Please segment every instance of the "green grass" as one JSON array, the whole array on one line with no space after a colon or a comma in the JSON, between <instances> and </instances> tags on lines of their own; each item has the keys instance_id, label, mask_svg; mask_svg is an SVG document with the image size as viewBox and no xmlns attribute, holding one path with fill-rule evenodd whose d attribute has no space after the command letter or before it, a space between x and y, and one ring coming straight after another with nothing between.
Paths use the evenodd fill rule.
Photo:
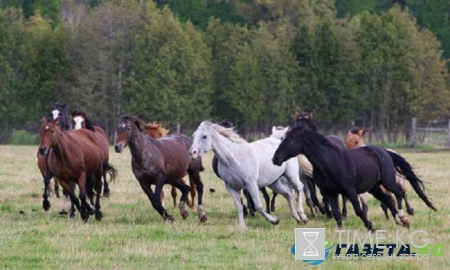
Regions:
<instances>
[{"instance_id":1,"label":"green grass","mask_svg":"<svg viewBox=\"0 0 450 270\"><path fill-rule=\"evenodd\" d=\"M294 241L294 228L299 227L325 227L328 242L336 244L338 240L335 221L324 217L311 218L307 225L300 226L290 217L286 201L279 196L275 213L280 219L280 225L272 226L259 215L246 220L247 230L243 232L238 227L235 207L222 182L216 178L211 170L211 154L204 157L204 164L207 170L201 174L205 187L204 204L209 220L204 224L200 223L194 210L189 210L190 216L182 221L177 208L173 208L168 186L166 189L166 208L177 220L173 223L164 222L151 205L134 178L130 166L130 155L128 150L121 154L111 153L111 162L118 167L120 175L116 181L110 184L112 194L110 198L102 198L103 219L99 222L91 217L86 225L78 217L74 220L58 215L61 199L51 198L52 206L48 212L42 211L42 199L43 183L36 165L36 146L0 146L0 255L0 268L5 269L231 269L295 269L311 267L301 261L295 261L290 249ZM315 269L445 269L450 264L449 243L450 223L449 218L450 170L448 166L450 152L413 152L409 150L403 154L426 182L426 192L438 208L439 212L431 212L409 186L408 194L417 214L411 218L411 231L421 229L427 231L430 244L444 243L446 254L442 257L432 257L428 260L369 260L345 261L328 259ZM403 229L391 221L386 221L378 203L369 196L369 216L375 227L392 232ZM361 237L367 233L360 221L349 206L349 218L344 221L344 230L356 230ZM214 188L216 192L210 193L209 188Z\"/></svg>"}]
</instances>

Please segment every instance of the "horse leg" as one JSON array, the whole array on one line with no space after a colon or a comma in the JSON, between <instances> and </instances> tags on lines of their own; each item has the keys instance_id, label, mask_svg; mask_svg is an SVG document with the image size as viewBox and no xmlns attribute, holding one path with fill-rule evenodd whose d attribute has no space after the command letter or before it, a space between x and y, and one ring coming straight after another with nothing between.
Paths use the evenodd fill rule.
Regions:
<instances>
[{"instance_id":1,"label":"horse leg","mask_svg":"<svg viewBox=\"0 0 450 270\"><path fill-rule=\"evenodd\" d=\"M171 190L171 194L173 201L173 207L175 208L177 205L177 200L176 202L177 196L177 191L176 187L172 185ZM162 192L161 194L163 194Z\"/></svg>"},{"instance_id":2,"label":"horse leg","mask_svg":"<svg viewBox=\"0 0 450 270\"><path fill-rule=\"evenodd\" d=\"M359 199L361 203L362 210L366 218L368 218L368 210L367 199L365 195L363 194L358 194Z\"/></svg>"},{"instance_id":3,"label":"horse leg","mask_svg":"<svg viewBox=\"0 0 450 270\"><path fill-rule=\"evenodd\" d=\"M392 196L387 195L381 188L379 184L376 186L370 191L369 192L376 198L381 202L385 204L391 211L391 212L394 217L396 223L404 226L409 227L409 223L403 223L403 221L402 217L398 218L399 214L396 209L395 204L391 197Z\"/></svg>"},{"instance_id":4,"label":"horse leg","mask_svg":"<svg viewBox=\"0 0 450 270\"><path fill-rule=\"evenodd\" d=\"M317 215L313 202L311 198L311 192L307 183L306 184L304 180L302 180L304 178L300 178L301 180L304 185L303 189L305 197L306 197L306 203L310 209L311 211L311 215L314 217L318 216ZM274 192L274 196L275 198L275 194Z\"/></svg>"},{"instance_id":5,"label":"horse leg","mask_svg":"<svg viewBox=\"0 0 450 270\"><path fill-rule=\"evenodd\" d=\"M306 181L309 191L310 191L311 199L316 209L316 206L322 214L324 214L326 213L326 209L320 204L317 196L316 187L314 182L312 178L307 176L306 177Z\"/></svg>"},{"instance_id":6,"label":"horse leg","mask_svg":"<svg viewBox=\"0 0 450 270\"><path fill-rule=\"evenodd\" d=\"M246 217L248 216L248 212L249 211L251 216L253 217L255 212L255 208L254 203L248 191L244 188L243 191L245 197L247 202L247 206L248 207L246 207L241 198L241 203L243 207L244 216ZM247 208L248 208L248 210L247 212Z\"/></svg>"},{"instance_id":7,"label":"horse leg","mask_svg":"<svg viewBox=\"0 0 450 270\"><path fill-rule=\"evenodd\" d=\"M342 220L341 213L339 209L339 207L338 198L339 194L334 194L330 195L326 194L323 194L323 197L324 203L329 204L331 207L332 213L337 223L338 229L341 230L342 230Z\"/></svg>"},{"instance_id":8,"label":"horse leg","mask_svg":"<svg viewBox=\"0 0 450 270\"><path fill-rule=\"evenodd\" d=\"M100 171L98 171L97 173L96 171L95 180L94 178L95 183L94 184L96 193L95 210L95 217L97 221L100 221L103 217L103 215L100 209L101 209L100 201L100 197L102 190L102 175L104 175L104 172ZM103 194L105 195L105 191Z\"/></svg>"},{"instance_id":9,"label":"horse leg","mask_svg":"<svg viewBox=\"0 0 450 270\"><path fill-rule=\"evenodd\" d=\"M203 193L204 187L202 182L200 176L199 170L188 170L188 174L190 182L190 185L192 200L194 200L195 196L195 192L193 193L191 188L195 187L197 191L198 195L197 210L200 221L203 222L207 221L207 216L203 206L203 201L202 203L203 197ZM194 206L194 202L192 201L192 207Z\"/></svg>"},{"instance_id":10,"label":"horse leg","mask_svg":"<svg viewBox=\"0 0 450 270\"><path fill-rule=\"evenodd\" d=\"M409 221L408 217L404 214L402 207L402 203L403 195L401 188L393 181L385 180L391 178L386 177L382 179L382 184L384 188L393 193L397 201L397 208L396 210L395 205L392 198L384 193L383 193L389 198L385 200L389 203L385 203L390 210L397 224L402 225L406 227L409 227ZM382 193L383 191L381 190L381 186L380 189ZM391 210L391 206L392 204L392 208Z\"/></svg>"},{"instance_id":11,"label":"horse leg","mask_svg":"<svg viewBox=\"0 0 450 270\"><path fill-rule=\"evenodd\" d=\"M342 196L342 218L345 219L347 218L347 209L346 205L347 199L343 194Z\"/></svg>"},{"instance_id":12,"label":"horse leg","mask_svg":"<svg viewBox=\"0 0 450 270\"><path fill-rule=\"evenodd\" d=\"M70 200L71 205L70 210L69 217L71 218L75 218L75 206L72 200ZM64 193L64 202L67 202L70 198L69 192L68 194L67 191L65 195ZM76 185L75 183L71 181L70 183L71 191L72 189L74 193L75 191ZM64 212L65 210L65 205L64 207Z\"/></svg>"},{"instance_id":13,"label":"horse leg","mask_svg":"<svg viewBox=\"0 0 450 270\"><path fill-rule=\"evenodd\" d=\"M178 207L180 211L180 214L184 220L185 219L189 216L187 215L189 215L185 208L186 200L188 196L190 190L188 185L186 184L180 179L180 180L174 182L172 185L178 188L181 192L182 193ZM156 186L155 193L158 194L158 186Z\"/></svg>"},{"instance_id":14,"label":"horse leg","mask_svg":"<svg viewBox=\"0 0 450 270\"><path fill-rule=\"evenodd\" d=\"M275 207L275 200L276 198L278 193L274 192L273 191L273 195L272 198L270 202L271 202L270 204L270 208L271 212L268 213L274 212L276 208Z\"/></svg>"},{"instance_id":15,"label":"horse leg","mask_svg":"<svg viewBox=\"0 0 450 270\"><path fill-rule=\"evenodd\" d=\"M273 183L268 186L275 192L280 194L284 197L285 197L288 203L291 212L291 216L296 220L298 224L302 224L302 222L297 212L296 211L294 204L294 200L292 194L292 188L288 185L283 185L282 181L280 181L280 178Z\"/></svg>"},{"instance_id":16,"label":"horse leg","mask_svg":"<svg viewBox=\"0 0 450 270\"><path fill-rule=\"evenodd\" d=\"M367 229L373 231L372 223L370 222L364 213L360 205L358 198L358 194L357 194L355 189L354 188L350 188L346 187L348 188L344 188L345 194L345 196L349 199L352 204L353 207L356 214L363 222Z\"/></svg>"},{"instance_id":17,"label":"horse leg","mask_svg":"<svg viewBox=\"0 0 450 270\"><path fill-rule=\"evenodd\" d=\"M275 225L279 223L279 222L278 218L269 214L265 212L262 206L258 192L258 187L256 181L255 182L251 182L247 183L246 188L252 198L252 199L255 204L255 210L265 217L268 221Z\"/></svg>"},{"instance_id":18,"label":"horse leg","mask_svg":"<svg viewBox=\"0 0 450 270\"><path fill-rule=\"evenodd\" d=\"M240 228L245 230L246 228L245 222L244 220L243 207L241 202L241 198L240 191L235 190L225 183L225 186L229 194L230 194L234 201L236 209L238 213L238 219Z\"/></svg>"},{"instance_id":19,"label":"horse leg","mask_svg":"<svg viewBox=\"0 0 450 270\"><path fill-rule=\"evenodd\" d=\"M266 211L267 213L271 213L270 201L270 197L265 188L266 187L263 187L259 189L260 191L263 195L266 205Z\"/></svg>"},{"instance_id":20,"label":"horse leg","mask_svg":"<svg viewBox=\"0 0 450 270\"><path fill-rule=\"evenodd\" d=\"M107 181L107 176L106 178L107 173L107 169L108 161L106 161L102 164L103 168L103 174L102 172L103 180L103 195L104 197L108 197L110 196L110 192L109 185Z\"/></svg>"},{"instance_id":21,"label":"horse leg","mask_svg":"<svg viewBox=\"0 0 450 270\"><path fill-rule=\"evenodd\" d=\"M79 209L81 217L83 221L87 222L89 217L89 213L91 209L90 205L87 202L86 193L86 189L87 183L91 179L87 179L85 172L82 172L79 177L77 183L78 183L79 191L79 196L81 203L81 208Z\"/></svg>"},{"instance_id":22,"label":"horse leg","mask_svg":"<svg viewBox=\"0 0 450 270\"><path fill-rule=\"evenodd\" d=\"M305 224L308 222L308 218L305 214L303 207L303 190L304 186L299 177L300 173L300 172L297 159L291 159L286 162L286 168L283 175L284 175L290 184L294 189L298 198L297 204L297 208L299 213L300 218Z\"/></svg>"},{"instance_id":23,"label":"horse leg","mask_svg":"<svg viewBox=\"0 0 450 270\"><path fill-rule=\"evenodd\" d=\"M174 217L168 214L166 210L162 205L160 201L160 195L164 181L164 179L160 179L160 180L156 182L159 183L155 186L157 187L154 194L149 183L151 182L146 179L138 179L141 187L144 192L147 196L151 203L153 208L164 218L164 220L174 221ZM156 194L156 190L158 189L158 184L160 185L160 189L159 194Z\"/></svg>"},{"instance_id":24,"label":"horse leg","mask_svg":"<svg viewBox=\"0 0 450 270\"><path fill-rule=\"evenodd\" d=\"M414 210L409 203L408 198L406 191L407 190L406 186L406 182L404 178L396 175L396 181L397 185L401 188L403 194L403 198L404 198L407 211L408 214L410 215L414 215Z\"/></svg>"},{"instance_id":25,"label":"horse leg","mask_svg":"<svg viewBox=\"0 0 450 270\"><path fill-rule=\"evenodd\" d=\"M189 176L189 186L191 198L187 197L187 201L186 202L192 210L195 206L195 201L196 191L198 191L197 187L196 189L196 184L195 179L191 179Z\"/></svg>"},{"instance_id":26,"label":"horse leg","mask_svg":"<svg viewBox=\"0 0 450 270\"><path fill-rule=\"evenodd\" d=\"M47 168L45 173L44 176L44 184L43 203L43 209L46 211L48 211L51 206L51 205L48 199L49 195L49 185L51 177L52 177L50 172L48 168ZM55 181L56 183L56 178Z\"/></svg>"}]
</instances>

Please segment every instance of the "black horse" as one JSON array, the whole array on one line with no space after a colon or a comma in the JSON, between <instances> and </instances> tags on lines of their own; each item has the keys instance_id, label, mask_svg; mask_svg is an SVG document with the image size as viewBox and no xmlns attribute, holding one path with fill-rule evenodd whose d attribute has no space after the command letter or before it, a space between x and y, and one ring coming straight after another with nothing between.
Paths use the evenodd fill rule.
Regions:
<instances>
[{"instance_id":1,"label":"black horse","mask_svg":"<svg viewBox=\"0 0 450 270\"><path fill-rule=\"evenodd\" d=\"M364 192L368 192L388 207L397 223L409 228L409 221L402 209L402 201L403 197L401 189L396 185L395 174L396 170L408 180L418 195L431 209L436 210L425 194L421 187L423 183L415 174L410 164L402 157L377 146L367 146L352 150L342 150L330 143L325 137L314 131L308 129L304 123L298 123L289 131L272 158L275 165L281 165L285 160L303 153L313 165L313 177L322 194L331 205L334 217L339 228L342 229L342 221L338 203L338 195L343 194L350 200L356 213L362 220L367 229L373 230L372 224L363 212L359 203L357 195ZM395 207L394 201L382 191L381 184L396 196L398 211Z\"/></svg>"}]
</instances>

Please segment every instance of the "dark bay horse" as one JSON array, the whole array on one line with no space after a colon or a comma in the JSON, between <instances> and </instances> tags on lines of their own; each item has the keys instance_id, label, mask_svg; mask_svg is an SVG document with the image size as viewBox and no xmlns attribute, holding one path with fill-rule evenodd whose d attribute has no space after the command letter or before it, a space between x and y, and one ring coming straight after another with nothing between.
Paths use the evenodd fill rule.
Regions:
<instances>
[{"instance_id":1,"label":"dark bay horse","mask_svg":"<svg viewBox=\"0 0 450 270\"><path fill-rule=\"evenodd\" d=\"M151 137L156 139L168 135L170 131L162 127L161 123L155 122L151 123L148 123L144 124L144 129L146 134ZM195 207L195 203L194 203L196 192L195 182L191 181L190 181L189 185L191 198L187 197L187 201L186 202L188 206L192 209ZM176 199L177 197L177 191L176 187L172 186L171 191L171 195L173 200L173 204L175 208L177 205ZM161 193L161 201L163 204L164 198L164 189ZM180 180L184 183L185 183L184 179Z\"/></svg>"},{"instance_id":2,"label":"dark bay horse","mask_svg":"<svg viewBox=\"0 0 450 270\"><path fill-rule=\"evenodd\" d=\"M348 132L345 141L346 145L348 149L354 149L360 147L366 146L363 137L366 134L370 131L370 129L366 129L359 127L352 127ZM407 189L406 182L405 178L398 174L396 174L396 182L398 186L402 189L403 196L405 201L406 208L409 215L414 215L414 210L409 203L407 193L406 194ZM382 207L385 213L386 219L390 219L389 218L386 207ZM386 193L391 196L393 195L387 191L382 187L384 192L388 192ZM396 153L394 150L385 148L386 150L391 151Z\"/></svg>"},{"instance_id":3,"label":"dark bay horse","mask_svg":"<svg viewBox=\"0 0 450 270\"><path fill-rule=\"evenodd\" d=\"M197 208L199 217L202 222L206 221L207 217L202 205L203 189L203 185L200 178L200 172L204 168L199 160L191 160L187 151L193 142L190 138L182 134L169 135L158 139L154 139L144 133L144 122L135 117L123 116L116 128L115 141L114 147L118 154L128 145L132 156L132 170L141 187L151 202L154 209L165 219L172 221L174 220L173 216L169 215L159 199L164 184L170 184L178 188L182 194L179 205L180 213L183 218L187 218L188 214L185 208L185 204L189 191L189 187L180 180L187 174L192 178L197 189L198 197L198 204ZM156 185L154 193L151 185Z\"/></svg>"},{"instance_id":4,"label":"dark bay horse","mask_svg":"<svg viewBox=\"0 0 450 270\"><path fill-rule=\"evenodd\" d=\"M95 211L95 219L101 220L103 215L100 209L100 196L102 185L101 178L103 174L104 162L103 155L98 138L92 131L86 129L76 130L71 130L64 132L56 125L56 121L47 121L44 116L41 121L39 153L44 156L48 155L47 160L47 166L49 170L59 181L65 191L69 194L71 201L77 208L83 220L87 221L92 210L91 206L87 203L86 198L87 191L91 193L94 186L96 192ZM79 201L75 194L73 184L79 185ZM46 189L49 188L46 183ZM88 188L92 190L85 190Z\"/></svg>"},{"instance_id":5,"label":"dark bay horse","mask_svg":"<svg viewBox=\"0 0 450 270\"><path fill-rule=\"evenodd\" d=\"M74 110L72 113L72 125L75 130L82 129L87 129L93 131L98 138L100 142L100 146L103 152L104 163L105 169L104 167L103 180L103 194L106 198L110 196L110 192L109 185L107 181L106 172L109 171L114 174L118 173L114 167L109 168L108 166L110 166L109 161L109 142L108 137L105 132L102 128L98 126L94 126L84 111Z\"/></svg>"},{"instance_id":6,"label":"dark bay horse","mask_svg":"<svg viewBox=\"0 0 450 270\"><path fill-rule=\"evenodd\" d=\"M336 147L321 135L306 128L305 124L299 123L289 131L275 153L272 160L274 164L279 165L283 162L301 153L305 155L313 166L313 176L323 195L331 205L334 217L339 228L342 229L342 221L338 203L338 195L343 194L350 200L356 213L362 220L367 229L373 230L372 224L362 210L357 197L359 193L368 192L388 207L397 223L404 226L409 227L409 221L402 209L402 191L396 184L395 175L396 171L404 175L418 195L430 209L437 210L429 200L422 189L423 183L415 174L410 164L403 158L397 154L387 151L383 148L375 146L367 146L352 150L342 150ZM391 197L385 194L381 189L381 185L394 194L397 200L397 210Z\"/></svg>"}]
</instances>

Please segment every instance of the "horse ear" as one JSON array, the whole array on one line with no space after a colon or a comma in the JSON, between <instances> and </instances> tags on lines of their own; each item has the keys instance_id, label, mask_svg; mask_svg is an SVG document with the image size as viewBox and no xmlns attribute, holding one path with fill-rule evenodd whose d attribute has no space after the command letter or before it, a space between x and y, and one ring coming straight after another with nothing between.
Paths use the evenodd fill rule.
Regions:
<instances>
[{"instance_id":1,"label":"horse ear","mask_svg":"<svg viewBox=\"0 0 450 270\"><path fill-rule=\"evenodd\" d=\"M275 126L272 126L272 133L273 133L277 130Z\"/></svg>"},{"instance_id":2,"label":"horse ear","mask_svg":"<svg viewBox=\"0 0 450 270\"><path fill-rule=\"evenodd\" d=\"M47 123L47 121L45 117L43 116L41 119L41 125L43 125Z\"/></svg>"},{"instance_id":3,"label":"horse ear","mask_svg":"<svg viewBox=\"0 0 450 270\"><path fill-rule=\"evenodd\" d=\"M359 136L363 137L364 133L364 130L363 129L359 129L357 133Z\"/></svg>"},{"instance_id":4,"label":"horse ear","mask_svg":"<svg viewBox=\"0 0 450 270\"><path fill-rule=\"evenodd\" d=\"M288 126L287 126L282 130L287 131L288 131L290 127Z\"/></svg>"},{"instance_id":5,"label":"horse ear","mask_svg":"<svg viewBox=\"0 0 450 270\"><path fill-rule=\"evenodd\" d=\"M295 118L297 119L300 115L301 114L296 111L295 114Z\"/></svg>"}]
</instances>

